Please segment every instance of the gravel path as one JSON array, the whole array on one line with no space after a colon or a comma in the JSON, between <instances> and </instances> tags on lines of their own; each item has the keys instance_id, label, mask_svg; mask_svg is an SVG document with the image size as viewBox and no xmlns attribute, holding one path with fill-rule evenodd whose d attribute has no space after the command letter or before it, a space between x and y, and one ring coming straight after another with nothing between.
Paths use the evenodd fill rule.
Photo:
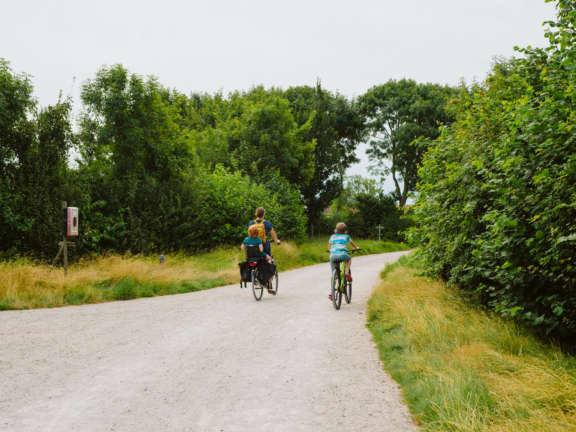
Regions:
<instances>
[{"instance_id":1,"label":"gravel path","mask_svg":"<svg viewBox=\"0 0 576 432\"><path fill-rule=\"evenodd\" d=\"M401 399L397 385L382 371L375 346L365 325L365 302L385 263L397 260L401 252L353 258L354 292L353 303L335 311L328 299L329 265L323 264L281 273L279 295L274 297L265 293L262 301L256 303L250 290L235 285L194 293L103 304L25 311L0 312L0 431L20 432L37 431L122 431L258 432L385 431L403 432L416 430Z\"/></svg>"}]
</instances>

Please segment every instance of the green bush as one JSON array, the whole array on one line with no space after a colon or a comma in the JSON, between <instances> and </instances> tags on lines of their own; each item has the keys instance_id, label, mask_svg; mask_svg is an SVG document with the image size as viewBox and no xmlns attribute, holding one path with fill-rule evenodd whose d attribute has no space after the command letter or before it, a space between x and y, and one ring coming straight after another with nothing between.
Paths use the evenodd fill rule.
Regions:
<instances>
[{"instance_id":1,"label":"green bush","mask_svg":"<svg viewBox=\"0 0 576 432\"><path fill-rule=\"evenodd\" d=\"M383 193L360 193L355 196L353 201L354 209L337 212L323 217L318 227L318 234L325 235L329 235L333 233L336 223L344 221L347 224L349 233L354 237L377 239L379 235L378 229L378 225L381 225L380 235L382 239L397 241L401 241L404 237L404 233L413 223L412 217L407 215L396 206L394 198Z\"/></svg>"},{"instance_id":2,"label":"green bush","mask_svg":"<svg viewBox=\"0 0 576 432\"><path fill-rule=\"evenodd\" d=\"M297 197L284 192L280 198L278 193L274 193L264 185L255 182L239 172L231 172L220 166L210 174L206 173L202 174L198 185L198 192L200 196L200 203L195 220L193 229L189 234L189 240L192 247L204 249L213 247L220 244L239 244L246 235L249 221L253 219L255 208L264 207L266 211L266 219L273 223L279 236L283 236L300 238L305 231L306 223L302 206ZM279 190L280 194L287 190Z\"/></svg>"},{"instance_id":3,"label":"green bush","mask_svg":"<svg viewBox=\"0 0 576 432\"><path fill-rule=\"evenodd\" d=\"M421 226L412 233L412 238L423 244L422 252L433 272L467 289L479 291L484 302L502 315L519 319L549 334L564 338L576 335L576 268L574 264L576 245L576 91L575 81L576 61L576 2L559 0L559 20L551 24L547 36L551 45L544 49L521 49L523 57L498 64L484 84L463 90L452 107L458 119L431 147L421 167L420 197L415 209Z\"/></svg>"}]
</instances>

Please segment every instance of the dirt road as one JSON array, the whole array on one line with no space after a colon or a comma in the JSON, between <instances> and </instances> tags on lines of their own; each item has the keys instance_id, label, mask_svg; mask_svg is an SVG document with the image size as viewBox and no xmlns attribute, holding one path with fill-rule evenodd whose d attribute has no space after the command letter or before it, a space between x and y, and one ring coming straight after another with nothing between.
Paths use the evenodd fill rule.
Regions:
<instances>
[{"instance_id":1,"label":"dirt road","mask_svg":"<svg viewBox=\"0 0 576 432\"><path fill-rule=\"evenodd\" d=\"M39 310L0 312L0 430L13 432L52 431L56 432L127 431L253 432L390 431L399 432L416 430L401 402L397 385L382 372L375 347L365 326L365 302L385 263L397 260L401 252L353 258L354 296L352 303L335 312L328 299L329 265L324 264L282 273L278 297L265 294L261 302L255 301L250 290L236 285L195 293L102 304Z\"/></svg>"}]
</instances>

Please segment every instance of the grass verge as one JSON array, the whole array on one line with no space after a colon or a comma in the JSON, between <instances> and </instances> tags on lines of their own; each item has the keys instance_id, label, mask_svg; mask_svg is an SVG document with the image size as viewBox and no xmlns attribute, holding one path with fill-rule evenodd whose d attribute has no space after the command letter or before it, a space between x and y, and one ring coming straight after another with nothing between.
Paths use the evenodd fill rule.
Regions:
<instances>
[{"instance_id":1,"label":"grass verge","mask_svg":"<svg viewBox=\"0 0 576 432\"><path fill-rule=\"evenodd\" d=\"M555 432L576 430L576 359L562 352L555 346L545 345L513 323L504 321L467 302L459 292L442 283L418 276L418 272L410 258L404 257L398 263L385 270L383 283L373 292L368 305L368 325L377 344L384 367L400 385L412 415L425 431Z\"/></svg>"},{"instance_id":2,"label":"grass verge","mask_svg":"<svg viewBox=\"0 0 576 432\"><path fill-rule=\"evenodd\" d=\"M165 264L159 265L157 256L111 256L77 262L70 267L66 277L62 270L24 260L0 263L0 310L8 310L51 307L120 300L196 291L239 282L238 262L243 261L243 254L238 247L222 247L207 253L192 255L177 254L167 255ZM280 270L284 270L327 261L330 255L326 252L328 237L298 244L286 242L272 250ZM405 245L396 243L365 240L358 242L363 249L363 253L379 253L406 249Z\"/></svg>"}]
</instances>

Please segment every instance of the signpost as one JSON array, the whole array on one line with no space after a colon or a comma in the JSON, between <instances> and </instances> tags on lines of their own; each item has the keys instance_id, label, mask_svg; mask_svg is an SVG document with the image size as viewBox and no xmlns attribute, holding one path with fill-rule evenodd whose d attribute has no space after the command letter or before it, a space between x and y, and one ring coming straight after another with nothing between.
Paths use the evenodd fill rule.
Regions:
<instances>
[{"instance_id":1,"label":"signpost","mask_svg":"<svg viewBox=\"0 0 576 432\"><path fill-rule=\"evenodd\" d=\"M377 228L378 228L378 241L381 241L381 229L383 228L382 225L379 224Z\"/></svg>"},{"instance_id":2,"label":"signpost","mask_svg":"<svg viewBox=\"0 0 576 432\"><path fill-rule=\"evenodd\" d=\"M75 246L74 242L68 241L69 237L78 237L78 219L79 215L78 208L74 207L67 207L67 202L62 202L63 218L62 222L63 238L58 244L59 248L58 252L52 263L54 267L61 256L62 256L64 271L65 275L67 275L68 265L68 247L73 247Z\"/></svg>"}]
</instances>

